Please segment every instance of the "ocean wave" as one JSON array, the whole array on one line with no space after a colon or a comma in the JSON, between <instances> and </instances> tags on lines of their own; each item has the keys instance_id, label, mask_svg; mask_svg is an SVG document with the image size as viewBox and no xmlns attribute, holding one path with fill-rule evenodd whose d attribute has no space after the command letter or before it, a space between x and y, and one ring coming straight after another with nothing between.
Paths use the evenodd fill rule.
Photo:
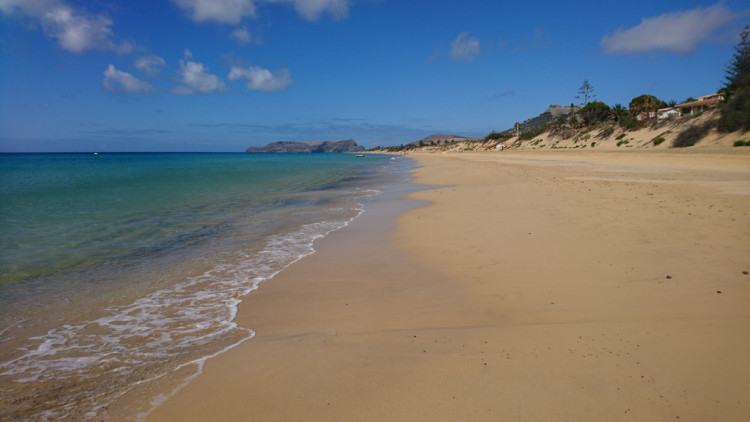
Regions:
<instances>
[{"instance_id":1,"label":"ocean wave","mask_svg":"<svg viewBox=\"0 0 750 422\"><path fill-rule=\"evenodd\" d=\"M238 326L234 321L241 299L292 264L313 253L316 240L346 226L365 211L360 203L354 208L333 210L338 217L303 225L294 231L270 236L257 254L239 253L226 256L203 274L180 279L169 287L159 289L126 305L108 307L101 317L76 324L65 324L50 330L45 334L33 337L10 359L0 363L0 376L5 387L0 388L0 400L5 410L0 410L0 418L41 420L72 419L90 420L99 417L112 402L130 390L191 365L195 368L174 391L179 389L200 373L206 360L236 346L253 337L255 333L250 329ZM157 406L166 397L157 397L151 406ZM359 195L372 195L377 191L367 191Z\"/></svg>"}]
</instances>

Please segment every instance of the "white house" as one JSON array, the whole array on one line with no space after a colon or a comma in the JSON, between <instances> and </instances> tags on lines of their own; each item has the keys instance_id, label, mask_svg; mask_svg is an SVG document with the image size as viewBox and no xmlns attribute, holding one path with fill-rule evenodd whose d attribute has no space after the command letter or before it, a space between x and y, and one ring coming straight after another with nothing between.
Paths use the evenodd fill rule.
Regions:
<instances>
[{"instance_id":1,"label":"white house","mask_svg":"<svg viewBox=\"0 0 750 422\"><path fill-rule=\"evenodd\" d=\"M667 108L663 108L658 110L657 117L659 120L675 117L680 116L680 111L675 107L669 107Z\"/></svg>"}]
</instances>

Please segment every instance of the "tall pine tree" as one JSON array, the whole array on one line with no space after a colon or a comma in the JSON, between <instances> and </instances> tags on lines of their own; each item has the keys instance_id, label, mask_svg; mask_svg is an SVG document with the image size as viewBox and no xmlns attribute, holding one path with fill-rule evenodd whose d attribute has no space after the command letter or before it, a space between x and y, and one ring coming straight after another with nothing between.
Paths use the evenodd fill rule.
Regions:
<instances>
[{"instance_id":1,"label":"tall pine tree","mask_svg":"<svg viewBox=\"0 0 750 422\"><path fill-rule=\"evenodd\" d=\"M575 98L580 101L580 106L583 107L590 103L591 101L596 99L596 95L594 93L594 89L587 79L585 79L582 84L578 91L578 94Z\"/></svg>"},{"instance_id":2,"label":"tall pine tree","mask_svg":"<svg viewBox=\"0 0 750 422\"><path fill-rule=\"evenodd\" d=\"M723 132L730 132L738 130L750 130L750 27L746 26L741 34L741 41L735 48L735 53L731 62L726 68L726 83L722 91L726 101L721 111L721 116L718 122L718 129Z\"/></svg>"},{"instance_id":3,"label":"tall pine tree","mask_svg":"<svg viewBox=\"0 0 750 422\"><path fill-rule=\"evenodd\" d=\"M743 79L747 79L750 74L750 27L746 26L741 34L741 41L735 48L735 53L732 61L727 67L725 76L726 80L725 89L730 97L734 91L743 83Z\"/></svg>"}]
</instances>

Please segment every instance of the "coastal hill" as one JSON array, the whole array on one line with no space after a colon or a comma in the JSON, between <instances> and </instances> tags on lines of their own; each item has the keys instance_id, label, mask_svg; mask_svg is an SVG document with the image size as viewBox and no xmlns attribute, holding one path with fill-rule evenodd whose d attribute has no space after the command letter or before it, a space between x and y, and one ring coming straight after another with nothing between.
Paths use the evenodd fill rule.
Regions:
<instances>
[{"instance_id":1,"label":"coastal hill","mask_svg":"<svg viewBox=\"0 0 750 422\"><path fill-rule=\"evenodd\" d=\"M742 130L726 133L718 131L716 127L721 114L717 107L692 116L679 116L662 119L651 119L637 123L634 128L625 128L613 121L606 121L587 127L572 127L568 124L555 124L555 121L564 121L568 119L571 107L559 106L552 106L536 117L528 119L520 124L519 137L514 129L509 129L503 132L494 132L483 138L458 138L448 143L413 142L407 145L381 149L388 152L417 151L485 151L507 149L527 150L532 149L584 149L607 150L650 149L665 149L677 147L717 147L750 146L750 133Z\"/></svg>"},{"instance_id":2,"label":"coastal hill","mask_svg":"<svg viewBox=\"0 0 750 422\"><path fill-rule=\"evenodd\" d=\"M636 129L627 130L613 122L609 122L591 127L578 129L562 128L547 128L543 131L532 136L506 137L486 144L487 149L586 149L609 150L648 149L663 149L687 147L728 147L737 146L737 142L750 139L749 133L741 131L722 133L716 129L716 122L720 116L719 110L714 109L695 116L684 116L645 122Z\"/></svg>"},{"instance_id":3,"label":"coastal hill","mask_svg":"<svg viewBox=\"0 0 750 422\"><path fill-rule=\"evenodd\" d=\"M355 141L351 140L311 142L301 142L283 141L270 143L262 147L251 147L246 150L247 153L332 153L359 152L364 150L364 147L358 145Z\"/></svg>"},{"instance_id":4,"label":"coastal hill","mask_svg":"<svg viewBox=\"0 0 750 422\"><path fill-rule=\"evenodd\" d=\"M570 116L571 110L576 109L579 107L572 106L550 105L549 108L536 117L530 118L520 123L518 128L520 133L524 133L532 130L536 130L545 127L557 119L561 118L566 120ZM516 128L511 128L502 133L506 134L510 134L514 132Z\"/></svg>"}]
</instances>

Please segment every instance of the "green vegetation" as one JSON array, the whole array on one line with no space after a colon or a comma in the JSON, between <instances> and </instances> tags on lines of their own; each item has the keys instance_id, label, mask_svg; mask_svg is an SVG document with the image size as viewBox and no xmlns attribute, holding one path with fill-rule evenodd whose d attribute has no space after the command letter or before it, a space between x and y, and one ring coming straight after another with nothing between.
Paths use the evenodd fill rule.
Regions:
<instances>
[{"instance_id":1,"label":"green vegetation","mask_svg":"<svg viewBox=\"0 0 750 422\"><path fill-rule=\"evenodd\" d=\"M654 96L645 94L639 96L632 99L629 105L630 110L632 115L636 115L642 112L650 113L654 112L655 113L659 108L662 102Z\"/></svg>"},{"instance_id":2,"label":"green vegetation","mask_svg":"<svg viewBox=\"0 0 750 422\"><path fill-rule=\"evenodd\" d=\"M630 141L626 139L622 140L621 140L616 144L618 148L619 147L622 145L626 145L629 144Z\"/></svg>"},{"instance_id":3,"label":"green vegetation","mask_svg":"<svg viewBox=\"0 0 750 422\"><path fill-rule=\"evenodd\" d=\"M621 105L622 104L616 103L610 110L610 114L612 119L619 124L619 123L629 115L628 110Z\"/></svg>"},{"instance_id":4,"label":"green vegetation","mask_svg":"<svg viewBox=\"0 0 750 422\"><path fill-rule=\"evenodd\" d=\"M645 126L646 122L642 120L638 120L633 114L628 113L619 121L619 125L625 130L634 131L642 128Z\"/></svg>"},{"instance_id":5,"label":"green vegetation","mask_svg":"<svg viewBox=\"0 0 750 422\"><path fill-rule=\"evenodd\" d=\"M539 135L547 131L548 127L547 125L541 127L533 129L527 131L522 133L519 137L522 140L531 140L538 136Z\"/></svg>"},{"instance_id":6,"label":"green vegetation","mask_svg":"<svg viewBox=\"0 0 750 422\"><path fill-rule=\"evenodd\" d=\"M579 122L578 118L574 115L572 115L569 119L569 123L571 127L575 129L579 127Z\"/></svg>"},{"instance_id":7,"label":"green vegetation","mask_svg":"<svg viewBox=\"0 0 750 422\"><path fill-rule=\"evenodd\" d=\"M594 101L587 104L578 111L578 115L582 118L584 125L588 127L608 120L611 116L611 109L603 102Z\"/></svg>"},{"instance_id":8,"label":"green vegetation","mask_svg":"<svg viewBox=\"0 0 750 422\"><path fill-rule=\"evenodd\" d=\"M491 133L487 135L484 139L487 140L497 140L505 138L507 135L504 134L500 132L492 131Z\"/></svg>"},{"instance_id":9,"label":"green vegetation","mask_svg":"<svg viewBox=\"0 0 750 422\"><path fill-rule=\"evenodd\" d=\"M734 147L746 146L750 146L750 141L739 140L734 142Z\"/></svg>"},{"instance_id":10,"label":"green vegetation","mask_svg":"<svg viewBox=\"0 0 750 422\"><path fill-rule=\"evenodd\" d=\"M656 146L657 145L659 145L665 141L664 135L671 133L671 130L668 130L660 134L652 139L652 143Z\"/></svg>"},{"instance_id":11,"label":"green vegetation","mask_svg":"<svg viewBox=\"0 0 750 422\"><path fill-rule=\"evenodd\" d=\"M741 42L736 46L732 62L728 65L726 73L726 84L721 91L725 98L726 102L721 110L721 115L717 127L719 131L728 132L739 130L750 130L750 27L746 26L741 34Z\"/></svg>"}]
</instances>

